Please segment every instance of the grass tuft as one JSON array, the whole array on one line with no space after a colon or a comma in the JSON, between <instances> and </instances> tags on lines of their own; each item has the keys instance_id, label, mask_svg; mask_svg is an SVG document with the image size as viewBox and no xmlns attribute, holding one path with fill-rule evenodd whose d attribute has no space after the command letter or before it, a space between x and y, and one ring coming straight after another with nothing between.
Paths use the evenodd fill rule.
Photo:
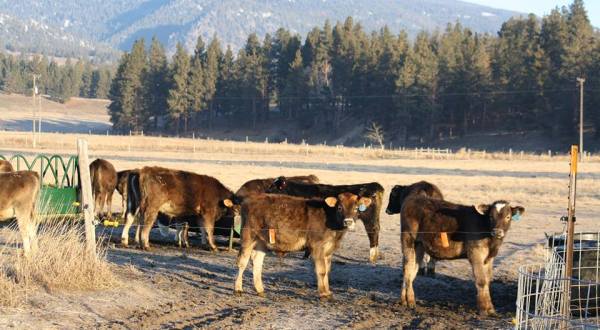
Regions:
<instances>
[{"instance_id":1,"label":"grass tuft","mask_svg":"<svg viewBox=\"0 0 600 330\"><path fill-rule=\"evenodd\" d=\"M28 296L37 290L43 289L51 293L61 290L70 291L96 290L109 288L119 284L109 263L106 259L106 245L98 244L96 255L87 252L83 226L64 217L55 216L45 219L35 218L39 225L37 238L38 242L38 249L32 255L30 259L26 259L23 255L20 243L20 236L16 225L3 229L0 233L2 240L0 247L0 306L9 307L19 307L26 304Z\"/></svg>"}]
</instances>

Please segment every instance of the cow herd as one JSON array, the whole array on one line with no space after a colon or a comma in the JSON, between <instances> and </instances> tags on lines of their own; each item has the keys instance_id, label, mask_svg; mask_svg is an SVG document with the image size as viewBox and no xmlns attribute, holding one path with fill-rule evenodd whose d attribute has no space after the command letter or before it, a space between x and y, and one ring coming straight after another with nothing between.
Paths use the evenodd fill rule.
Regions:
<instances>
[{"instance_id":1,"label":"cow herd","mask_svg":"<svg viewBox=\"0 0 600 330\"><path fill-rule=\"evenodd\" d=\"M270 251L282 256L289 252L302 251L313 258L319 297L325 300L332 296L329 283L332 256L338 248L346 232L353 229L358 219L363 223L370 243L369 260L374 264L379 257L380 214L385 189L377 182L348 185L322 184L315 175L256 179L247 182L234 193L214 177L159 167L146 167L118 172L107 160L97 159L89 165L93 191L98 217L107 206L110 218L112 195L115 189L123 196L123 214L125 221L121 241L123 247L129 244L129 229L137 220L136 241L142 249L150 249L149 234L157 219L164 224L182 223L182 229L178 234L180 245L188 246L188 228L200 229L203 240L215 252L214 230L218 222L226 218L241 219L240 247L237 262L238 271L234 284L234 294L242 294L243 273L251 259L253 264L253 284L258 295L263 296L265 291L262 279L262 267L265 255ZM467 258L471 264L477 290L477 302L480 313L488 315L495 313L490 294L493 261L512 222L519 220L525 209L502 200L474 206L460 205L446 201L438 187L424 180L407 186L394 186L390 193L386 214L400 214L401 230L400 238L403 255L403 281L401 293L402 304L411 307L415 306L413 282L418 273L433 275L436 260ZM16 217L22 232L24 250L32 249L29 242L31 228L26 221L31 218L33 208L22 207L38 194L40 177L13 171L8 172L0 175L0 219ZM22 194L13 193L24 184L35 186Z\"/></svg>"}]
</instances>

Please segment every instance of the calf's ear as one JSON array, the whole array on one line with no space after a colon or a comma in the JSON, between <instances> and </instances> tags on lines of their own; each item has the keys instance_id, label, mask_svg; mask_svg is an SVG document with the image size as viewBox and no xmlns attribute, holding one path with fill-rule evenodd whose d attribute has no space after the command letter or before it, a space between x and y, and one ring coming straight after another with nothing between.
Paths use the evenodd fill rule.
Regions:
<instances>
[{"instance_id":1,"label":"calf's ear","mask_svg":"<svg viewBox=\"0 0 600 330\"><path fill-rule=\"evenodd\" d=\"M511 207L512 215L516 215L518 213L520 215L522 215L525 211L524 207L520 206L514 206L516 207Z\"/></svg>"},{"instance_id":2,"label":"calf's ear","mask_svg":"<svg viewBox=\"0 0 600 330\"><path fill-rule=\"evenodd\" d=\"M330 207L335 207L335 206L337 202L337 198L335 197L328 197L323 201Z\"/></svg>"},{"instance_id":3,"label":"calf's ear","mask_svg":"<svg viewBox=\"0 0 600 330\"><path fill-rule=\"evenodd\" d=\"M273 183L277 189L281 190L285 187L287 182L286 183L286 178L283 176L279 176L279 177L275 179L274 183Z\"/></svg>"},{"instance_id":4,"label":"calf's ear","mask_svg":"<svg viewBox=\"0 0 600 330\"><path fill-rule=\"evenodd\" d=\"M360 206L364 206L365 209L369 207L371 205L372 201L372 199L367 197L361 197L358 202Z\"/></svg>"},{"instance_id":5,"label":"calf's ear","mask_svg":"<svg viewBox=\"0 0 600 330\"><path fill-rule=\"evenodd\" d=\"M479 204L474 206L477 212L482 215L485 215L488 211L490 207L490 205L488 204Z\"/></svg>"},{"instance_id":6,"label":"calf's ear","mask_svg":"<svg viewBox=\"0 0 600 330\"><path fill-rule=\"evenodd\" d=\"M227 207L227 208L231 208L234 204L230 199L224 199L223 201L223 205Z\"/></svg>"}]
</instances>

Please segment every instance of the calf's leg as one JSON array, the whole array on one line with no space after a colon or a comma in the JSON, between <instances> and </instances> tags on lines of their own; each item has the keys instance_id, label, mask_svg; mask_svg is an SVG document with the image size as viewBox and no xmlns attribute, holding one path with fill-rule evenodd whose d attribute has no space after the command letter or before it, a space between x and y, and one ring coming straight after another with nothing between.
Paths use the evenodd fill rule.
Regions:
<instances>
[{"instance_id":1,"label":"calf's leg","mask_svg":"<svg viewBox=\"0 0 600 330\"><path fill-rule=\"evenodd\" d=\"M210 249L214 252L218 251L218 249L214 241L214 224L216 220L214 214L205 214L203 218L204 218L204 225L207 237L208 242Z\"/></svg>"},{"instance_id":2,"label":"calf's leg","mask_svg":"<svg viewBox=\"0 0 600 330\"><path fill-rule=\"evenodd\" d=\"M94 210L95 214L98 218L98 220L101 220L102 204L102 197L100 192L96 192L94 195Z\"/></svg>"},{"instance_id":3,"label":"calf's leg","mask_svg":"<svg viewBox=\"0 0 600 330\"><path fill-rule=\"evenodd\" d=\"M331 270L332 254L329 254L325 256L325 260L326 272L324 279L324 285L329 297L333 296L332 295L332 292L330 291L329 284L329 275Z\"/></svg>"},{"instance_id":4,"label":"calf's leg","mask_svg":"<svg viewBox=\"0 0 600 330\"><path fill-rule=\"evenodd\" d=\"M418 265L416 261L416 256L415 241L411 234L412 233L401 233L402 241L403 263L403 283L401 293L401 303L406 306L413 308L416 306L415 301L415 297L413 287L413 282L417 274L418 269Z\"/></svg>"},{"instance_id":5,"label":"calf's leg","mask_svg":"<svg viewBox=\"0 0 600 330\"><path fill-rule=\"evenodd\" d=\"M491 315L495 314L495 310L491 300L489 288L490 279L488 275L490 272L488 268L491 268L491 261L488 260L489 265L484 262L484 255L487 255L487 251L480 251L476 250L471 252L469 256L469 260L472 266L473 273L477 290L477 303L480 314L487 315Z\"/></svg>"},{"instance_id":6,"label":"calf's leg","mask_svg":"<svg viewBox=\"0 0 600 330\"><path fill-rule=\"evenodd\" d=\"M425 251L423 243L419 241L415 242L416 256L416 260L418 264L418 275L423 275L431 277L435 275L435 259L431 258Z\"/></svg>"},{"instance_id":7,"label":"calf's leg","mask_svg":"<svg viewBox=\"0 0 600 330\"><path fill-rule=\"evenodd\" d=\"M105 192L101 192L99 195L100 201L99 200L100 206L98 207L100 207L98 212L99 216L99 220L101 220L106 217L106 214L104 212L105 208L106 194Z\"/></svg>"},{"instance_id":8,"label":"calf's leg","mask_svg":"<svg viewBox=\"0 0 600 330\"><path fill-rule=\"evenodd\" d=\"M263 243L259 242L256 246L251 256L253 265L253 281L257 294L261 297L265 296L263 283L262 280L262 273L263 263L266 252L266 247Z\"/></svg>"},{"instance_id":9,"label":"calf's leg","mask_svg":"<svg viewBox=\"0 0 600 330\"><path fill-rule=\"evenodd\" d=\"M321 300L325 300L330 299L332 294L329 289L327 271L327 261L324 252L319 248L311 251L313 259L315 266L315 272L317 280L318 290L319 296Z\"/></svg>"},{"instance_id":10,"label":"calf's leg","mask_svg":"<svg viewBox=\"0 0 600 330\"><path fill-rule=\"evenodd\" d=\"M150 247L149 242L149 235L154 223L156 220L158 213L158 209L148 208L143 213L144 221L142 225L141 233L140 237L141 241L141 248L144 250L149 250Z\"/></svg>"},{"instance_id":11,"label":"calf's leg","mask_svg":"<svg viewBox=\"0 0 600 330\"><path fill-rule=\"evenodd\" d=\"M141 238L140 239L141 233L141 225L138 218L138 222L136 226L136 231L134 241L138 246L140 246Z\"/></svg>"},{"instance_id":12,"label":"calf's leg","mask_svg":"<svg viewBox=\"0 0 600 330\"><path fill-rule=\"evenodd\" d=\"M189 248L189 239L188 241L189 235L189 223L187 222L185 222L183 226L182 233L181 232L182 236L183 244L185 248Z\"/></svg>"},{"instance_id":13,"label":"calf's leg","mask_svg":"<svg viewBox=\"0 0 600 330\"><path fill-rule=\"evenodd\" d=\"M378 244L380 228L379 220L378 216L369 217L361 218L365 227L369 240L370 245L369 256L369 261L374 264L379 259L380 253L379 254Z\"/></svg>"},{"instance_id":14,"label":"calf's leg","mask_svg":"<svg viewBox=\"0 0 600 330\"><path fill-rule=\"evenodd\" d=\"M109 191L106 195L106 199L107 215L108 219L112 220L112 201L113 191Z\"/></svg>"},{"instance_id":15,"label":"calf's leg","mask_svg":"<svg viewBox=\"0 0 600 330\"><path fill-rule=\"evenodd\" d=\"M427 256L429 257L429 261L428 261L426 266L427 272L426 271L427 276L434 277L435 275L435 271L436 259L428 255Z\"/></svg>"},{"instance_id":16,"label":"calf's leg","mask_svg":"<svg viewBox=\"0 0 600 330\"><path fill-rule=\"evenodd\" d=\"M126 212L126 220L123 229L121 237L121 242L122 246L126 247L128 246L129 232L130 229L135 219L134 215L128 212ZM139 226L138 226L136 231L136 235L139 235Z\"/></svg>"},{"instance_id":17,"label":"calf's leg","mask_svg":"<svg viewBox=\"0 0 600 330\"><path fill-rule=\"evenodd\" d=\"M246 268L256 243L249 240L243 240L238 254L237 260L238 272L235 280L234 287L234 294L241 295L243 291L243 274Z\"/></svg>"},{"instance_id":18,"label":"calf's leg","mask_svg":"<svg viewBox=\"0 0 600 330\"><path fill-rule=\"evenodd\" d=\"M127 210L126 208L127 194L125 191L122 195L122 216L120 216L124 219L126 215Z\"/></svg>"},{"instance_id":19,"label":"calf's leg","mask_svg":"<svg viewBox=\"0 0 600 330\"><path fill-rule=\"evenodd\" d=\"M26 211L16 210L15 214L21 236L25 258L29 259L35 254L38 249L37 234L37 225L33 216L33 211Z\"/></svg>"}]
</instances>

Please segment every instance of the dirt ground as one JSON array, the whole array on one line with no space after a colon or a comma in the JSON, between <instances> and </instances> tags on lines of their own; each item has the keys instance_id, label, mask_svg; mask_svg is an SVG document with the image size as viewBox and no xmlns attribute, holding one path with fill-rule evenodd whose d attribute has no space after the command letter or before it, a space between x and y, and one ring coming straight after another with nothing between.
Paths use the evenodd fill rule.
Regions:
<instances>
[{"instance_id":1,"label":"dirt ground","mask_svg":"<svg viewBox=\"0 0 600 330\"><path fill-rule=\"evenodd\" d=\"M568 164L563 162L418 160L310 159L285 159L278 162L276 156L213 154L179 155L132 155L125 152L107 152L91 155L113 161L118 170L149 165L159 165L213 175L235 191L245 181L254 178L315 173L323 182L336 184L378 181L386 188L385 208L389 191L394 184L408 184L422 179L438 184L448 200L470 204L506 199L527 209L522 221L513 224L495 262L495 279L492 285L492 298L499 315L495 317L480 317L476 312L475 290L468 262L462 260L438 262L436 277L416 277L415 288L418 307L414 310L401 307L399 300L402 274L399 217L381 213L380 248L384 258L375 265L368 264L368 240L362 226L347 234L335 256L329 281L335 298L330 302L319 302L312 261L302 259L302 252L281 258L269 254L265 260L264 276L267 298L256 297L253 287L251 267L245 271L244 296L233 296L233 281L237 271L235 264L236 253L226 251L226 238L220 238L221 251L213 253L200 249L197 239L192 241L193 247L186 250L175 247L174 243L154 244L152 252L143 252L135 248L121 248L111 243L108 257L121 281L120 286L108 291L86 292L37 292L30 295L25 307L0 310L0 328L114 328L118 329L159 328L276 328L417 328L422 329L511 328L515 310L519 265L542 262L544 254L544 232L562 231L563 225L558 219L566 213L568 185ZM600 163L588 163L581 166L577 215L577 231L599 231L596 211L600 206ZM120 236L119 229L99 229L103 234ZM118 211L121 197L115 194L113 206Z\"/></svg>"}]
</instances>

